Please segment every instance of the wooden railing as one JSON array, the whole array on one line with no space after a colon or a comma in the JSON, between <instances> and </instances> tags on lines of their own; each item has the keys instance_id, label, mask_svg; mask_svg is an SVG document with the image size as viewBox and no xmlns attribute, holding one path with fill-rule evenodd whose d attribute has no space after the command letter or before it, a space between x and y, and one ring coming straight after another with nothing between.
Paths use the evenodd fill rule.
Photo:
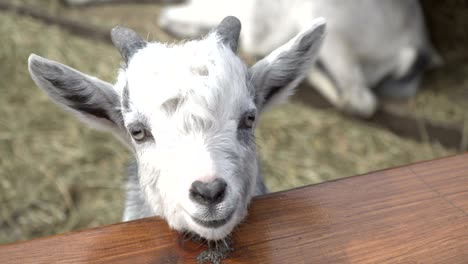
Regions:
<instances>
[{"instance_id":1,"label":"wooden railing","mask_svg":"<svg viewBox=\"0 0 468 264\"><path fill-rule=\"evenodd\" d=\"M267 195L254 199L249 211L251 215L233 233L235 251L226 259L225 263L447 263L468 263L468 154L366 174L340 180ZM23 264L38 263L152 263L195 263L194 258L204 249L196 244L185 241L175 232L170 230L164 221L157 218L149 218L140 220L0 246L0 264L19 263Z\"/></svg>"}]
</instances>

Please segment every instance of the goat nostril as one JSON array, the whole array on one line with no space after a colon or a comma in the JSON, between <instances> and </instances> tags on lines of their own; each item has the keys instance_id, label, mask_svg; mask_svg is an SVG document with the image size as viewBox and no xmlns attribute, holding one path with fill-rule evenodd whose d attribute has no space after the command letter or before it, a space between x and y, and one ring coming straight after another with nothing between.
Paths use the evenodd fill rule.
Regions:
<instances>
[{"instance_id":1,"label":"goat nostril","mask_svg":"<svg viewBox=\"0 0 468 264\"><path fill-rule=\"evenodd\" d=\"M221 202L224 198L227 184L224 180L218 178L211 182L206 182L196 181L192 183L190 191L190 198L196 202L201 204L208 205L216 204Z\"/></svg>"},{"instance_id":2,"label":"goat nostril","mask_svg":"<svg viewBox=\"0 0 468 264\"><path fill-rule=\"evenodd\" d=\"M221 189L216 193L214 194L213 199L214 202L219 202L223 200L225 192L225 188L222 189Z\"/></svg>"}]
</instances>

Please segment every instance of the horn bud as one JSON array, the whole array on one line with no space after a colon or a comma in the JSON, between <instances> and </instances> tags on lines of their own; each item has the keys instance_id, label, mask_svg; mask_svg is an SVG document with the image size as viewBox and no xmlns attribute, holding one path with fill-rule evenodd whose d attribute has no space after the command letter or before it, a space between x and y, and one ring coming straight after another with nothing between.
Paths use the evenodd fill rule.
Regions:
<instances>
[{"instance_id":1,"label":"horn bud","mask_svg":"<svg viewBox=\"0 0 468 264\"><path fill-rule=\"evenodd\" d=\"M236 53L237 52L239 37L241 29L241 23L238 18L237 18L233 16L228 16L223 19L220 23L215 30L216 34L220 37L221 41L226 45L231 48L232 51Z\"/></svg>"},{"instance_id":2,"label":"horn bud","mask_svg":"<svg viewBox=\"0 0 468 264\"><path fill-rule=\"evenodd\" d=\"M126 64L129 60L139 49L144 48L148 43L142 38L134 31L130 29L120 26L116 26L111 31L111 39L113 43L118 50Z\"/></svg>"}]
</instances>

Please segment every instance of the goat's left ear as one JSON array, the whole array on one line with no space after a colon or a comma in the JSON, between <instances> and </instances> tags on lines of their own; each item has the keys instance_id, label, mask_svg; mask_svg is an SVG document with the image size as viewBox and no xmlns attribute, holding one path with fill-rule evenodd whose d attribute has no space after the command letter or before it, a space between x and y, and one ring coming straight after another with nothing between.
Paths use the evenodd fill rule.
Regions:
<instances>
[{"instance_id":1,"label":"goat's left ear","mask_svg":"<svg viewBox=\"0 0 468 264\"><path fill-rule=\"evenodd\" d=\"M310 28L301 32L287 43L273 51L272 53L258 62L249 69L250 81L254 85L256 92L256 104L259 109L285 101L294 92L294 88L302 81L310 69L316 59L325 34L325 21L322 17L314 20Z\"/></svg>"},{"instance_id":2,"label":"goat's left ear","mask_svg":"<svg viewBox=\"0 0 468 264\"><path fill-rule=\"evenodd\" d=\"M85 74L57 62L46 59L36 55L31 54L28 61L29 71L34 82L56 103L66 110L70 111L81 119L94 127L110 131L119 135L122 131L123 123L120 108L120 97L111 84Z\"/></svg>"}]
</instances>

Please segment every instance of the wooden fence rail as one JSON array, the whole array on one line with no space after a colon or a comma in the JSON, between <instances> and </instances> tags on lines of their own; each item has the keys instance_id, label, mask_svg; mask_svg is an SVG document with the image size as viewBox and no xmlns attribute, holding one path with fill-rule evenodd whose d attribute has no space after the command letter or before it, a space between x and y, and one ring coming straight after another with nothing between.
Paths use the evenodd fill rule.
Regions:
<instances>
[{"instance_id":1,"label":"wooden fence rail","mask_svg":"<svg viewBox=\"0 0 468 264\"><path fill-rule=\"evenodd\" d=\"M267 195L253 199L248 219L233 233L235 251L224 262L229 263L435 263L468 264L468 154L436 160L367 174L340 180ZM194 257L204 249L190 242L184 242L178 234L168 228L165 222L157 218L149 218L140 220L0 246L0 264L59 263L194 263Z\"/></svg>"}]
</instances>

